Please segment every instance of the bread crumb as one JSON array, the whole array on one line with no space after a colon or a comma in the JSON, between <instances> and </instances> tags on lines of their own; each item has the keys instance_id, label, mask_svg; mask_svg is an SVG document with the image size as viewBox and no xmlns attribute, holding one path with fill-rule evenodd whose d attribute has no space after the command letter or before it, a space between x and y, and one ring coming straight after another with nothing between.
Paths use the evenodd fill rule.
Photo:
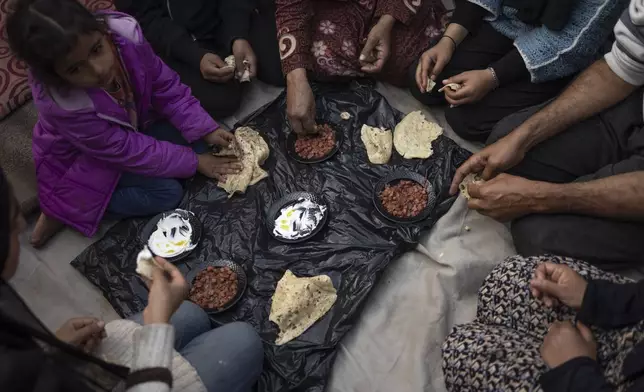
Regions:
<instances>
[{"instance_id":1,"label":"bread crumb","mask_svg":"<svg viewBox=\"0 0 644 392\"><path fill-rule=\"evenodd\" d=\"M469 226L466 226L464 227L465 231L469 232L471 229Z\"/></svg>"},{"instance_id":2,"label":"bread crumb","mask_svg":"<svg viewBox=\"0 0 644 392\"><path fill-rule=\"evenodd\" d=\"M351 117L350 113L346 112L342 112L340 115L341 119L344 120L349 120Z\"/></svg>"}]
</instances>

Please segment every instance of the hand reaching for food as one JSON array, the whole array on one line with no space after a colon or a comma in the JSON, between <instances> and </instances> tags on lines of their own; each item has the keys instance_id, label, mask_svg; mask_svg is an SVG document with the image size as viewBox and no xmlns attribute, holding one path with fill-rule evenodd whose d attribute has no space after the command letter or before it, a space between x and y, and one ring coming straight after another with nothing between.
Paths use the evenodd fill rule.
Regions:
<instances>
[{"instance_id":1,"label":"hand reaching for food","mask_svg":"<svg viewBox=\"0 0 644 392\"><path fill-rule=\"evenodd\" d=\"M292 71L287 75L287 116L293 131L299 134L313 134L317 132L315 126L315 116L316 112L315 99L313 92L308 82L305 69L300 68Z\"/></svg>"},{"instance_id":2,"label":"hand reaching for food","mask_svg":"<svg viewBox=\"0 0 644 392\"><path fill-rule=\"evenodd\" d=\"M225 176L229 174L236 174L242 170L242 166L237 157L216 157L209 153L206 153L198 155L198 172L206 176L206 177L216 179L220 181L225 181Z\"/></svg>"}]
</instances>

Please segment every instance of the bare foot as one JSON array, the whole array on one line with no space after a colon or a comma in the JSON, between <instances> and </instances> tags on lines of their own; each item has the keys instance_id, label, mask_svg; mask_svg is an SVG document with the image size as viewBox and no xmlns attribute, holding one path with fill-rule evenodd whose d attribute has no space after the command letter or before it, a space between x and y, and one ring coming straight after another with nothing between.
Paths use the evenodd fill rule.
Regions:
<instances>
[{"instance_id":1,"label":"bare foot","mask_svg":"<svg viewBox=\"0 0 644 392\"><path fill-rule=\"evenodd\" d=\"M41 247L64 227L63 223L53 218L47 216L43 213L41 213L31 237L31 243L33 247L37 248Z\"/></svg>"}]
</instances>

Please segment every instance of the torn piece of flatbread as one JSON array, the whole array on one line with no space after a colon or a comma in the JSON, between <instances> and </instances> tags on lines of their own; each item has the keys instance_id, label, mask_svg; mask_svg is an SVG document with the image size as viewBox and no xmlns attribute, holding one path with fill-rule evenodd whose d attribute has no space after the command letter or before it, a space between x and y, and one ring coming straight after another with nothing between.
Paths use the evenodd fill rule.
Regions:
<instances>
[{"instance_id":1,"label":"torn piece of flatbread","mask_svg":"<svg viewBox=\"0 0 644 392\"><path fill-rule=\"evenodd\" d=\"M438 92L443 92L446 88L450 88L453 91L458 91L461 87L462 89L462 85L457 83L449 83L438 90Z\"/></svg>"},{"instance_id":2,"label":"torn piece of flatbread","mask_svg":"<svg viewBox=\"0 0 644 392\"><path fill-rule=\"evenodd\" d=\"M376 164L385 164L391 159L393 139L391 130L388 130L384 128L378 128L363 124L361 131L361 139L364 144L367 151L369 162Z\"/></svg>"},{"instance_id":3,"label":"torn piece of flatbread","mask_svg":"<svg viewBox=\"0 0 644 392\"><path fill-rule=\"evenodd\" d=\"M468 200L472 199L471 198L468 191L468 186L473 183L479 184L484 182L484 181L478 173L472 173L468 175L467 175L459 185L459 189L461 194Z\"/></svg>"},{"instance_id":4,"label":"torn piece of flatbread","mask_svg":"<svg viewBox=\"0 0 644 392\"><path fill-rule=\"evenodd\" d=\"M218 186L224 189L231 198L235 192L244 193L249 185L253 185L265 178L268 177L268 173L260 167L269 156L269 148L267 144L258 132L248 127L240 127L234 131L238 151L230 150L223 150L216 154L218 156L225 156L236 155L239 159L242 165L242 169L239 173L226 175L225 182L219 182Z\"/></svg>"},{"instance_id":5,"label":"torn piece of flatbread","mask_svg":"<svg viewBox=\"0 0 644 392\"><path fill-rule=\"evenodd\" d=\"M351 114L347 112L341 112L340 114L340 118L343 120L349 120L351 118Z\"/></svg>"},{"instance_id":6,"label":"torn piece of flatbread","mask_svg":"<svg viewBox=\"0 0 644 392\"><path fill-rule=\"evenodd\" d=\"M161 268L155 260L153 255L148 247L144 246L137 256L136 268L135 272L145 278L152 280L153 278L153 268Z\"/></svg>"},{"instance_id":7,"label":"torn piece of flatbread","mask_svg":"<svg viewBox=\"0 0 644 392\"><path fill-rule=\"evenodd\" d=\"M235 68L236 66L236 60L234 55L230 55L224 59L224 61L227 65L229 67Z\"/></svg>"},{"instance_id":8,"label":"torn piece of flatbread","mask_svg":"<svg viewBox=\"0 0 644 392\"><path fill-rule=\"evenodd\" d=\"M275 345L282 345L298 337L329 311L337 299L337 293L329 276L325 275L298 278L288 269L277 285L272 301L269 320L278 325L280 331Z\"/></svg>"},{"instance_id":9,"label":"torn piece of flatbread","mask_svg":"<svg viewBox=\"0 0 644 392\"><path fill-rule=\"evenodd\" d=\"M435 140L444 132L438 124L427 121L421 111L415 111L406 115L400 123L395 127L393 141L395 147L399 154L408 159L418 158L423 159L430 157L433 153L431 144Z\"/></svg>"},{"instance_id":10,"label":"torn piece of flatbread","mask_svg":"<svg viewBox=\"0 0 644 392\"><path fill-rule=\"evenodd\" d=\"M431 93L435 87L436 86L436 82L429 77L427 79L427 85L425 91L425 93Z\"/></svg>"}]
</instances>

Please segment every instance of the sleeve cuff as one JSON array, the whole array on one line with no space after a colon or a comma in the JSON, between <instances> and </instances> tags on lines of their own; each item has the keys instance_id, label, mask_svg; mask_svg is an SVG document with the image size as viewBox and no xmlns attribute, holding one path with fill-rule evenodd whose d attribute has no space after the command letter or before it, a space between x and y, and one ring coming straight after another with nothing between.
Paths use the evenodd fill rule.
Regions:
<instances>
[{"instance_id":1,"label":"sleeve cuff","mask_svg":"<svg viewBox=\"0 0 644 392\"><path fill-rule=\"evenodd\" d=\"M171 366L174 343L174 337L175 333L173 325L167 324L150 324L142 327L134 334L134 352L131 367L131 371L148 368L161 367L169 368Z\"/></svg>"},{"instance_id":2,"label":"sleeve cuff","mask_svg":"<svg viewBox=\"0 0 644 392\"><path fill-rule=\"evenodd\" d=\"M632 58L621 48L617 41L614 43L611 51L605 55L605 59L609 67L616 75L629 84L636 86L640 86L644 85L644 64L641 63Z\"/></svg>"},{"instance_id":3,"label":"sleeve cuff","mask_svg":"<svg viewBox=\"0 0 644 392\"><path fill-rule=\"evenodd\" d=\"M495 72L499 80L499 86L507 85L522 80L530 80L530 74L523 59L523 58L515 46L513 49L500 59L491 65Z\"/></svg>"},{"instance_id":4,"label":"sleeve cuff","mask_svg":"<svg viewBox=\"0 0 644 392\"><path fill-rule=\"evenodd\" d=\"M588 389L590 384L599 389L605 381L602 373L596 361L588 357L578 357L570 360L561 365L550 370L545 373L540 377L539 382L544 392L574 392L591 391L596 389Z\"/></svg>"}]
</instances>

